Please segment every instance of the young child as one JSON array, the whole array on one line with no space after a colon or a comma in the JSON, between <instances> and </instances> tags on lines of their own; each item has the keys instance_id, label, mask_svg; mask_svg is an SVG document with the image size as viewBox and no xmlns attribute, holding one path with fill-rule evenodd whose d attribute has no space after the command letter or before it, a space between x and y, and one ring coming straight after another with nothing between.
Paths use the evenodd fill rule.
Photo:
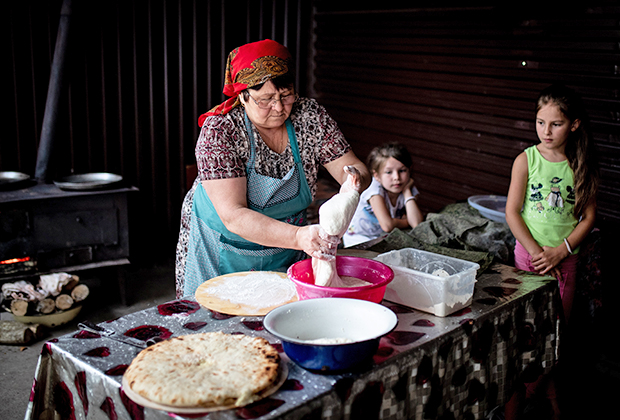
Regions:
<instances>
[{"instance_id":1,"label":"young child","mask_svg":"<svg viewBox=\"0 0 620 420\"><path fill-rule=\"evenodd\" d=\"M587 117L581 100L573 90L560 85L553 85L542 91L537 101L536 116L536 130L540 143L525 150L514 161L506 208L506 220L517 241L515 249L515 266L519 269L545 274L552 274L558 279L565 319L568 323L571 312L575 290L577 255L580 244L592 229L595 221L598 180L597 162L593 154L593 143L587 125Z\"/></svg>"},{"instance_id":2,"label":"young child","mask_svg":"<svg viewBox=\"0 0 620 420\"><path fill-rule=\"evenodd\" d=\"M367 165L373 176L372 184L361 194L358 206L347 231L343 237L344 246L349 247L379 237L382 233L391 231L395 228L403 229L417 226L424 218L415 200L419 193L414 184L410 171L412 164L411 156L405 147L396 143L389 143L382 146L374 148L368 156Z\"/></svg>"}]
</instances>

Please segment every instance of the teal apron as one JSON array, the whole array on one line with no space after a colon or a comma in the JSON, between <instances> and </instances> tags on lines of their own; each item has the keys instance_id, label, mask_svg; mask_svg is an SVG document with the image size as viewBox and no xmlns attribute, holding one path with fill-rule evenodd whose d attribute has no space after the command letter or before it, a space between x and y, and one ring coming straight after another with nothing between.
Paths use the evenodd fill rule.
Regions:
<instances>
[{"instance_id":1,"label":"teal apron","mask_svg":"<svg viewBox=\"0 0 620 420\"><path fill-rule=\"evenodd\" d=\"M184 296L193 295L198 286L211 278L230 273L246 271L284 271L293 263L305 257L301 251L282 248L272 248L253 243L228 230L222 222L202 185L197 184L193 200L185 272ZM250 157L246 165L247 179L247 196L248 208L280 221L299 226L306 224L306 210L312 201L311 193L305 176L294 129L291 122L287 119L286 126L295 165L282 179L274 178L258 174L255 169L255 155L256 147L252 127L246 114L245 123L250 142Z\"/></svg>"}]
</instances>

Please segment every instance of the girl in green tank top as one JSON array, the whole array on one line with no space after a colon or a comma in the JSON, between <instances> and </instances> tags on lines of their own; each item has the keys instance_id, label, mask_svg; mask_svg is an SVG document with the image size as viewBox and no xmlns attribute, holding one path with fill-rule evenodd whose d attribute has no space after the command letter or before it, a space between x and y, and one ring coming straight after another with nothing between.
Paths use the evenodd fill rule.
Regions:
<instances>
[{"instance_id":1,"label":"girl in green tank top","mask_svg":"<svg viewBox=\"0 0 620 420\"><path fill-rule=\"evenodd\" d=\"M579 246L594 226L596 210L595 198L598 186L598 175L597 162L592 152L592 142L587 125L587 118L579 97L572 90L555 84L542 91L537 102L535 122L539 143L527 149L516 158L513 167L506 208L506 220L517 241L515 248L515 267L522 270L552 275L557 278L565 319L569 322L575 291L577 264L577 254ZM519 411L520 400L543 384L543 376L525 385L526 390L517 391L506 406L506 418ZM555 415L559 413L553 377L543 387Z\"/></svg>"},{"instance_id":2,"label":"girl in green tank top","mask_svg":"<svg viewBox=\"0 0 620 420\"><path fill-rule=\"evenodd\" d=\"M578 247L594 226L596 210L595 198L598 187L598 175L597 162L593 154L593 143L589 132L585 110L577 94L572 90L560 85L554 85L542 91L537 102L535 125L539 143L525 150L515 159L507 201L506 219L517 241L515 249L515 266L523 270L553 275L558 279L564 310L565 320L569 320L574 294Z\"/></svg>"}]
</instances>

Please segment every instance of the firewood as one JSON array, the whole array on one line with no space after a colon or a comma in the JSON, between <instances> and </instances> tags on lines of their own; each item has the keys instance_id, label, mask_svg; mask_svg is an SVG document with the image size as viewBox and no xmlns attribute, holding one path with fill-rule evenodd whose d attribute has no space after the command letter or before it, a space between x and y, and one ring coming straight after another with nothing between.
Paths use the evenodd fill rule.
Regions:
<instances>
[{"instance_id":1,"label":"firewood","mask_svg":"<svg viewBox=\"0 0 620 420\"><path fill-rule=\"evenodd\" d=\"M10 305L12 301L11 299L3 299L1 302L0 307L6 311L11 312Z\"/></svg>"},{"instance_id":2,"label":"firewood","mask_svg":"<svg viewBox=\"0 0 620 420\"><path fill-rule=\"evenodd\" d=\"M36 310L38 313L45 314L49 314L55 311L56 307L56 303L55 300L50 298L46 298L38 302L36 306Z\"/></svg>"},{"instance_id":3,"label":"firewood","mask_svg":"<svg viewBox=\"0 0 620 420\"><path fill-rule=\"evenodd\" d=\"M61 294L56 297L56 298L55 302L56 306L59 310L66 310L72 307L74 301L72 297L66 294Z\"/></svg>"},{"instance_id":4,"label":"firewood","mask_svg":"<svg viewBox=\"0 0 620 420\"><path fill-rule=\"evenodd\" d=\"M35 338L35 334L29 327L22 323L14 321L0 321L0 343L7 344L26 344L30 342Z\"/></svg>"},{"instance_id":5,"label":"firewood","mask_svg":"<svg viewBox=\"0 0 620 420\"><path fill-rule=\"evenodd\" d=\"M11 301L10 306L10 310L13 315L20 316L24 316L28 313L29 307L29 303L24 300L16 299Z\"/></svg>"},{"instance_id":6,"label":"firewood","mask_svg":"<svg viewBox=\"0 0 620 420\"><path fill-rule=\"evenodd\" d=\"M63 292L68 293L72 291L79 283L79 277L71 274L71 278L68 282L68 283L63 286L62 290Z\"/></svg>"},{"instance_id":7,"label":"firewood","mask_svg":"<svg viewBox=\"0 0 620 420\"><path fill-rule=\"evenodd\" d=\"M87 285L83 284L78 284L80 285L75 286L71 292L71 296L74 300L75 302L79 302L84 300L88 297L89 293L89 289Z\"/></svg>"},{"instance_id":8,"label":"firewood","mask_svg":"<svg viewBox=\"0 0 620 420\"><path fill-rule=\"evenodd\" d=\"M47 297L48 293L44 291L37 288L31 283L27 281L22 280L14 283L7 283L3 284L1 288L4 298L21 299L31 301L37 301Z\"/></svg>"},{"instance_id":9,"label":"firewood","mask_svg":"<svg viewBox=\"0 0 620 420\"><path fill-rule=\"evenodd\" d=\"M45 336L48 332L48 330L46 326L39 324L28 324L27 326L34 334L34 338L35 340L39 340Z\"/></svg>"},{"instance_id":10,"label":"firewood","mask_svg":"<svg viewBox=\"0 0 620 420\"><path fill-rule=\"evenodd\" d=\"M39 289L44 292L46 296L57 296L64 291L68 291L75 286L79 280L79 277L65 273L51 273L53 274L41 275L38 284Z\"/></svg>"}]
</instances>

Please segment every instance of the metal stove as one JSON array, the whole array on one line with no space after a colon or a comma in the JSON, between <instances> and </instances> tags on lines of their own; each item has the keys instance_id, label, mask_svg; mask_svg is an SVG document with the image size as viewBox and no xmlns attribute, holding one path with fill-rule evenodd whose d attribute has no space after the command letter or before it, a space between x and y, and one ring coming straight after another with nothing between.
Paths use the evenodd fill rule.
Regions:
<instances>
[{"instance_id":1,"label":"metal stove","mask_svg":"<svg viewBox=\"0 0 620 420\"><path fill-rule=\"evenodd\" d=\"M65 69L67 61L72 4L71 0L63 0L41 133L34 179L22 179L14 173L4 172L7 176L0 192L0 283L21 278L33 277L42 274L64 271L70 272L109 266L119 267L129 264L129 215L128 208L129 196L136 188L119 188L117 183L113 186L97 185L93 187L74 190L60 187L51 181L52 175L48 169L56 136L61 98L65 88ZM118 272L121 300L125 303L124 282L124 273Z\"/></svg>"},{"instance_id":2,"label":"metal stove","mask_svg":"<svg viewBox=\"0 0 620 420\"><path fill-rule=\"evenodd\" d=\"M129 264L129 202L130 194L138 190L134 187L87 191L65 191L52 184L36 184L31 186L10 191L0 191L0 282L18 279L53 272L65 271L69 272L109 266L120 266ZM118 279L121 286L121 299L125 301L124 290L124 279Z\"/></svg>"}]
</instances>

